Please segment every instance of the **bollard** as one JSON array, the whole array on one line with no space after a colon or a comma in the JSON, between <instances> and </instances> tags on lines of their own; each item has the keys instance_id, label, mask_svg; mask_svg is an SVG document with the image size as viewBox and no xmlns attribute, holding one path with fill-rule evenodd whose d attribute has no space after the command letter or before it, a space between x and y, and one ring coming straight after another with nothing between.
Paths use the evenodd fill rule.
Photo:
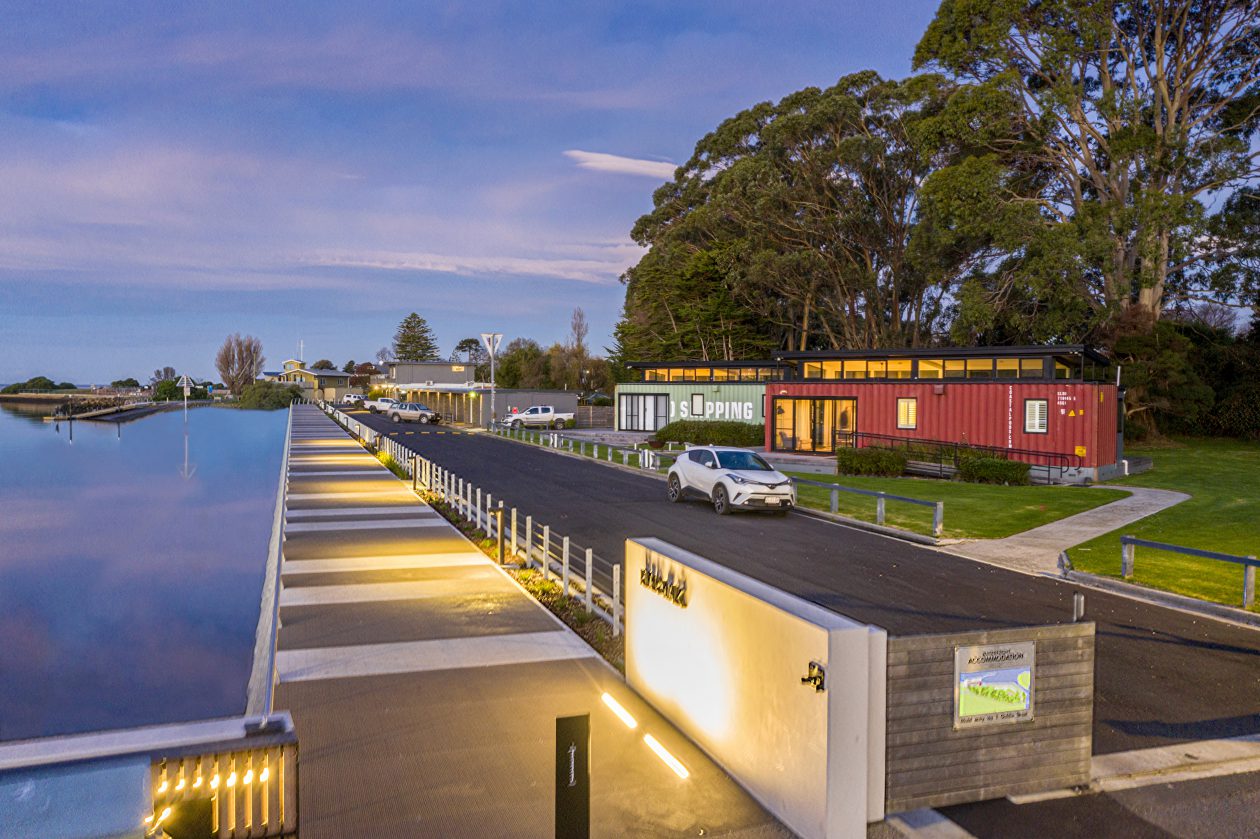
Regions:
<instances>
[{"instance_id":1,"label":"bollard","mask_svg":"<svg viewBox=\"0 0 1260 839\"><path fill-rule=\"evenodd\" d=\"M612 612L612 626L614 638L620 635L620 615L621 565L618 563L613 566L613 583L612 602L611 606Z\"/></svg>"},{"instance_id":2,"label":"bollard","mask_svg":"<svg viewBox=\"0 0 1260 839\"><path fill-rule=\"evenodd\" d=\"M550 525L543 525L541 564L544 582L549 579L549 558L550 536Z\"/></svg>"},{"instance_id":3,"label":"bollard","mask_svg":"<svg viewBox=\"0 0 1260 839\"><path fill-rule=\"evenodd\" d=\"M1083 593L1077 592L1073 596L1073 622L1079 622L1083 619L1085 611L1085 598Z\"/></svg>"},{"instance_id":4,"label":"bollard","mask_svg":"<svg viewBox=\"0 0 1260 839\"><path fill-rule=\"evenodd\" d=\"M593 447L593 451L592 458L598 461L599 457L599 444L594 442Z\"/></svg>"},{"instance_id":5,"label":"bollard","mask_svg":"<svg viewBox=\"0 0 1260 839\"><path fill-rule=\"evenodd\" d=\"M593 608L592 596L593 584L593 549L587 548L585 552L585 576L584 583L585 585L584 598L585 609L589 614Z\"/></svg>"},{"instance_id":6,"label":"bollard","mask_svg":"<svg viewBox=\"0 0 1260 839\"><path fill-rule=\"evenodd\" d=\"M1246 564L1244 570L1243 608L1250 609L1253 607L1255 598L1255 588L1256 568L1256 564ZM1257 557L1253 555L1246 558L1252 563L1256 563Z\"/></svg>"},{"instance_id":7,"label":"bollard","mask_svg":"<svg viewBox=\"0 0 1260 839\"><path fill-rule=\"evenodd\" d=\"M1135 545L1126 543L1122 545L1122 579L1128 579L1132 578L1134 572L1135 556Z\"/></svg>"},{"instance_id":8,"label":"bollard","mask_svg":"<svg viewBox=\"0 0 1260 839\"><path fill-rule=\"evenodd\" d=\"M562 594L567 597L569 590L570 568L570 536L564 536L562 542Z\"/></svg>"},{"instance_id":9,"label":"bollard","mask_svg":"<svg viewBox=\"0 0 1260 839\"><path fill-rule=\"evenodd\" d=\"M877 498L877 508L876 512L877 520L877 524L882 525L885 523L886 499L882 491Z\"/></svg>"},{"instance_id":10,"label":"bollard","mask_svg":"<svg viewBox=\"0 0 1260 839\"><path fill-rule=\"evenodd\" d=\"M514 506L511 510L511 552L514 559L518 556L517 529L517 510Z\"/></svg>"},{"instance_id":11,"label":"bollard","mask_svg":"<svg viewBox=\"0 0 1260 839\"><path fill-rule=\"evenodd\" d=\"M505 536L503 527L504 511L503 503L501 501L498 507L495 511L495 521L497 537L497 560L500 565L505 564Z\"/></svg>"},{"instance_id":12,"label":"bollard","mask_svg":"<svg viewBox=\"0 0 1260 839\"><path fill-rule=\"evenodd\" d=\"M939 539L943 533L943 524L944 502L938 501L935 506L933 521L933 536Z\"/></svg>"},{"instance_id":13,"label":"bollard","mask_svg":"<svg viewBox=\"0 0 1260 839\"><path fill-rule=\"evenodd\" d=\"M839 493L838 489L834 488L830 490L830 512L833 514L838 514Z\"/></svg>"},{"instance_id":14,"label":"bollard","mask_svg":"<svg viewBox=\"0 0 1260 839\"><path fill-rule=\"evenodd\" d=\"M607 461L612 464L614 457L614 452L613 448L611 444L609 444L607 454Z\"/></svg>"}]
</instances>

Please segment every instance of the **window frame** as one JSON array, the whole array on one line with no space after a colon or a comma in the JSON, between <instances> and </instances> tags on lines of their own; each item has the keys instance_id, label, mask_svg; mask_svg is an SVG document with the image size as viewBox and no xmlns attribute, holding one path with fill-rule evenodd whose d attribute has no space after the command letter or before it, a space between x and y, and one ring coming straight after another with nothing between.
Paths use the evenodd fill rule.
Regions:
<instances>
[{"instance_id":1,"label":"window frame","mask_svg":"<svg viewBox=\"0 0 1260 839\"><path fill-rule=\"evenodd\" d=\"M690 406L691 418L703 418L704 414L704 393L690 393ZM697 412L697 399L699 402L699 409Z\"/></svg>"},{"instance_id":2,"label":"window frame","mask_svg":"<svg viewBox=\"0 0 1260 839\"><path fill-rule=\"evenodd\" d=\"M1049 398L1024 398L1024 434L1049 434ZM1044 427L1039 429L1035 428L1030 428L1029 417L1029 405L1039 403L1044 407Z\"/></svg>"},{"instance_id":3,"label":"window frame","mask_svg":"<svg viewBox=\"0 0 1260 839\"><path fill-rule=\"evenodd\" d=\"M896 401L896 426L898 430L918 430L917 417L917 397L898 397ZM902 409L903 403L909 404L911 422L908 424L903 424L902 419Z\"/></svg>"}]
</instances>

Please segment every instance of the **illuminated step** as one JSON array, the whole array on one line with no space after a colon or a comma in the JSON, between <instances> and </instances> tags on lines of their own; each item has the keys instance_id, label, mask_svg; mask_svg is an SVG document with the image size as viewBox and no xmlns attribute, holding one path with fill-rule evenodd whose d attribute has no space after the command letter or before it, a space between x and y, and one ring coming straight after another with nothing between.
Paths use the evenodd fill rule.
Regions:
<instances>
[{"instance_id":1,"label":"illuminated step","mask_svg":"<svg viewBox=\"0 0 1260 839\"><path fill-rule=\"evenodd\" d=\"M322 573L438 568L485 564L494 564L485 554L469 552L390 555L385 556L341 557L295 561L285 561L282 567L282 576Z\"/></svg>"},{"instance_id":2,"label":"illuminated step","mask_svg":"<svg viewBox=\"0 0 1260 839\"><path fill-rule=\"evenodd\" d=\"M353 531L388 529L411 529L450 526L445 519L438 517L425 517L427 518L383 519L364 521L326 522L306 522L288 523L285 527L285 533Z\"/></svg>"},{"instance_id":3,"label":"illuminated step","mask_svg":"<svg viewBox=\"0 0 1260 839\"><path fill-rule=\"evenodd\" d=\"M493 666L596 657L597 653L573 632L560 631L443 639L423 641L278 651L276 662L280 682L287 682Z\"/></svg>"}]
</instances>

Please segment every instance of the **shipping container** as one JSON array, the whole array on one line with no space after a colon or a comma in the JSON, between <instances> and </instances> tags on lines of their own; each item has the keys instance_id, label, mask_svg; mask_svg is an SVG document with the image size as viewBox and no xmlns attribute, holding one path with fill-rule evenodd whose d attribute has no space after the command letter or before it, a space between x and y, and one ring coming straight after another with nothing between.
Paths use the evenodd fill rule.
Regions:
<instances>
[{"instance_id":1,"label":"shipping container","mask_svg":"<svg viewBox=\"0 0 1260 839\"><path fill-rule=\"evenodd\" d=\"M709 381L671 382L654 381L618 384L616 391L616 429L627 431L654 431L671 421L682 419L725 420L760 426L765 422L765 383L729 383Z\"/></svg>"}]
</instances>

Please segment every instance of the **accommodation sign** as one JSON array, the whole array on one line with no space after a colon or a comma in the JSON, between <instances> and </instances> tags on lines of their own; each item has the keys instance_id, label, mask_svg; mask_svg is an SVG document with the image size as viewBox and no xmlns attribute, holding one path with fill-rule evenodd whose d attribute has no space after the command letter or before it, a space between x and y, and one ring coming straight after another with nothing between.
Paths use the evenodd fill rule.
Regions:
<instances>
[{"instance_id":1,"label":"accommodation sign","mask_svg":"<svg viewBox=\"0 0 1260 839\"><path fill-rule=\"evenodd\" d=\"M687 591L685 581L676 579L671 573L668 577L662 570L660 566L649 561L640 572L640 584L682 608L687 608Z\"/></svg>"},{"instance_id":2,"label":"accommodation sign","mask_svg":"<svg viewBox=\"0 0 1260 839\"><path fill-rule=\"evenodd\" d=\"M954 729L972 726L1025 721L1033 719L1033 682L1035 666L1035 641L1006 644L955 647L954 690Z\"/></svg>"}]
</instances>

